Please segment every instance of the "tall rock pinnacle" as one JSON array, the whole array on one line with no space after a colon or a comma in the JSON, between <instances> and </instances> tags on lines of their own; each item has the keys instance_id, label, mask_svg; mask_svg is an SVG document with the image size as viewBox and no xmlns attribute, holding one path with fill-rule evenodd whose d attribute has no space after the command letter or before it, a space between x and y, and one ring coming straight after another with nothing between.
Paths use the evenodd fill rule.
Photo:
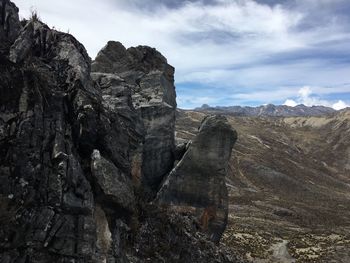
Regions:
<instances>
[{"instance_id":1,"label":"tall rock pinnacle","mask_svg":"<svg viewBox=\"0 0 350 263\"><path fill-rule=\"evenodd\" d=\"M237 133L230 126L225 117L219 115L217 116L210 116L204 119L200 128L199 133L193 141L184 155L177 165L170 173L163 184L157 196L157 203L168 205L175 210L191 212L197 216L204 231L208 233L212 240L218 242L227 224L228 206L228 196L225 181L226 171L233 146L237 138Z\"/></svg>"}]
</instances>

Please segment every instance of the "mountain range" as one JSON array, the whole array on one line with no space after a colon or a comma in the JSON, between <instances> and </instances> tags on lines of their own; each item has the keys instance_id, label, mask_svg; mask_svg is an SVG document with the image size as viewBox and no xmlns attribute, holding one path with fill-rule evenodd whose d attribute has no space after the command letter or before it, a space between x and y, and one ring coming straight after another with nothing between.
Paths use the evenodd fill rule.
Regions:
<instances>
[{"instance_id":1,"label":"mountain range","mask_svg":"<svg viewBox=\"0 0 350 263\"><path fill-rule=\"evenodd\" d=\"M269 116L274 117L281 116L285 117L290 116L319 116L331 114L337 111L332 108L323 106L313 106L309 107L302 104L298 105L294 107L283 105L275 105L271 104L254 107L246 106L218 106L212 107L204 103L201 107L195 109L195 111L215 113L218 114L228 114L236 116Z\"/></svg>"}]
</instances>

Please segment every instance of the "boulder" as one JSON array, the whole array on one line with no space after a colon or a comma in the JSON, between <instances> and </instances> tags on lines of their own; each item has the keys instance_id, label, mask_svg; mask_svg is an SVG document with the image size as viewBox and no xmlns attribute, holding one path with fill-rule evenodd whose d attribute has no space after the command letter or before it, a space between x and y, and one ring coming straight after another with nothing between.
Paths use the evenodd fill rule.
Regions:
<instances>
[{"instance_id":1,"label":"boulder","mask_svg":"<svg viewBox=\"0 0 350 263\"><path fill-rule=\"evenodd\" d=\"M91 167L92 175L98 188L102 192L100 195L101 201L105 206L107 202L111 204L116 210L120 208L124 209L129 212L133 212L135 208L135 199L133 191L132 183L128 176L119 170L113 163L102 157L98 150L94 150L91 157Z\"/></svg>"},{"instance_id":2,"label":"boulder","mask_svg":"<svg viewBox=\"0 0 350 263\"><path fill-rule=\"evenodd\" d=\"M218 242L227 224L228 208L228 196L225 179L229 159L231 155L232 148L237 138L236 130L233 130L225 117L219 115L206 117L203 121L197 135L182 158L173 170L169 173L156 197L156 203L168 206L174 210L179 211L186 211L194 214L198 219L203 231L207 232L210 237L213 241Z\"/></svg>"}]
</instances>

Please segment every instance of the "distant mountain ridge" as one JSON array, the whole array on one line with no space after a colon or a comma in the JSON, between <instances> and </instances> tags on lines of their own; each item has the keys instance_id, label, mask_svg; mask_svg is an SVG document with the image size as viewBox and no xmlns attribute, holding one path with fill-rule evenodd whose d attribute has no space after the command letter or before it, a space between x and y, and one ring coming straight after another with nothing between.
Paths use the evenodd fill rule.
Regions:
<instances>
[{"instance_id":1,"label":"distant mountain ridge","mask_svg":"<svg viewBox=\"0 0 350 263\"><path fill-rule=\"evenodd\" d=\"M332 108L323 106L315 106L309 107L302 104L298 105L294 107L283 105L277 105L269 104L256 107L244 106L218 106L212 107L204 103L201 107L193 109L196 111L226 114L237 116L258 116L281 117L289 117L316 116L320 116L327 115L338 112Z\"/></svg>"}]
</instances>

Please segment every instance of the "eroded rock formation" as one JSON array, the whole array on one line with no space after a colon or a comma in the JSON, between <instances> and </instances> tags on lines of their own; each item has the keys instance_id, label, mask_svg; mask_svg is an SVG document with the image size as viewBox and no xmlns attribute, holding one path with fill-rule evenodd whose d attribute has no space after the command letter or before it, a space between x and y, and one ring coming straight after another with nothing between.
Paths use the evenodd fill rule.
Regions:
<instances>
[{"instance_id":1,"label":"eroded rock formation","mask_svg":"<svg viewBox=\"0 0 350 263\"><path fill-rule=\"evenodd\" d=\"M108 97L112 90L119 90L120 94L125 89L131 94L131 101L129 101L129 107L133 107L140 117L144 130L144 139L142 149L139 153L142 154L142 164L138 163L142 168L140 183L152 190L156 190L164 176L170 171L173 165L175 144L174 142L175 124L176 96L174 84L174 68L168 64L166 59L155 49L143 46L135 47L127 49L119 42L110 41L98 54L95 60L92 64L93 78L101 85L104 97ZM127 97L123 94L119 100L128 100L130 96L128 93Z\"/></svg>"},{"instance_id":2,"label":"eroded rock formation","mask_svg":"<svg viewBox=\"0 0 350 263\"><path fill-rule=\"evenodd\" d=\"M199 218L201 226L204 231L209 233L210 237L213 241L218 242L227 224L228 206L228 197L225 182L226 171L232 148L237 138L237 134L231 127L224 116L207 116L202 123L198 134L191 144L181 160L170 173L163 184L157 196L157 203L169 205L176 211L190 211Z\"/></svg>"},{"instance_id":3,"label":"eroded rock formation","mask_svg":"<svg viewBox=\"0 0 350 263\"><path fill-rule=\"evenodd\" d=\"M6 0L0 0L0 37L1 41L0 60L0 262L144 262L147 258L158 263L170 258L174 262L182 262L190 257L193 262L227 262L236 260L228 252L210 242L200 231L198 220L191 214L185 216L146 203L145 192L155 195L160 183L186 149L175 147L174 131L176 102L173 76L174 70L160 53L150 47L124 48L120 43L111 42L101 51L92 66L94 72L90 74L91 61L84 47L72 36L49 28L35 17L21 24L18 19L18 10L14 4ZM205 172L202 176L202 186L209 179L215 178L207 187L208 194L203 193L200 197L210 196L211 200L222 200L216 194L223 182L221 176L214 177ZM203 155L216 156L221 153L220 149L203 148L200 137L179 163L188 163L188 156L197 156L196 151L205 150ZM212 121L210 117L202 128L203 133ZM199 180L199 172L193 163L195 177ZM208 227L212 233L213 228L210 220ZM233 140L226 139L230 148ZM222 176L225 171L214 171ZM217 147L214 141L207 145ZM197 179L189 179L190 184ZM174 182L174 190L179 183ZM216 165L214 160L208 164Z\"/></svg>"}]
</instances>

